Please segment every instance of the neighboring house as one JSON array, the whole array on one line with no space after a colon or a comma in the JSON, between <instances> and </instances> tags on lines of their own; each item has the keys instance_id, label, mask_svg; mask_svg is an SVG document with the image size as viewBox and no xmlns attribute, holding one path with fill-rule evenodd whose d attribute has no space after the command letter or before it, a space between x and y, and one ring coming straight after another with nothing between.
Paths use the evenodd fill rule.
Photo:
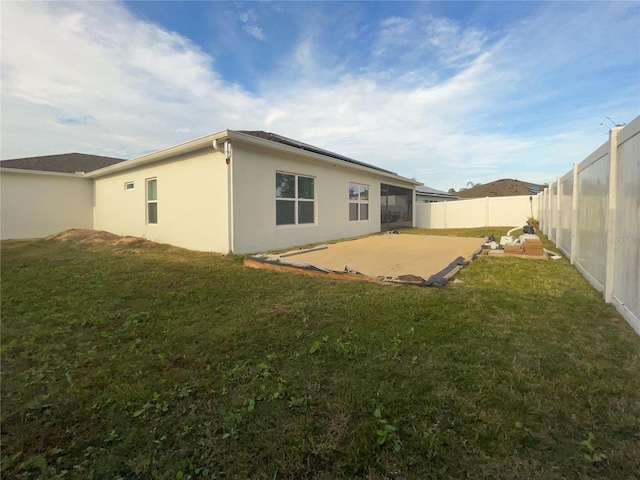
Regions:
<instances>
[{"instance_id":1,"label":"neighboring house","mask_svg":"<svg viewBox=\"0 0 640 480\"><path fill-rule=\"evenodd\" d=\"M39 238L71 228L93 228L93 188L91 180L84 177L84 172L89 172L124 161L123 159L76 153L5 160L0 162L0 239L25 238Z\"/></svg>"},{"instance_id":2,"label":"neighboring house","mask_svg":"<svg viewBox=\"0 0 640 480\"><path fill-rule=\"evenodd\" d=\"M454 193L461 199L512 196L527 195L534 196L543 191L546 186L513 179L503 179L492 182L478 185L471 188L462 190Z\"/></svg>"},{"instance_id":3,"label":"neighboring house","mask_svg":"<svg viewBox=\"0 0 640 480\"><path fill-rule=\"evenodd\" d=\"M124 159L79 153L62 154L2 160L0 163L0 168L7 168L38 171L66 173L86 173L125 161Z\"/></svg>"},{"instance_id":4,"label":"neighboring house","mask_svg":"<svg viewBox=\"0 0 640 480\"><path fill-rule=\"evenodd\" d=\"M131 160L116 163L82 174L18 170L0 166L2 185L2 238L40 237L69 228L89 228L145 238L154 241L202 251L246 253L276 249L414 226L414 187L420 183L379 168L303 143L266 132L225 130ZM61 215L66 218L64 227L58 219Z\"/></svg>"},{"instance_id":5,"label":"neighboring house","mask_svg":"<svg viewBox=\"0 0 640 480\"><path fill-rule=\"evenodd\" d=\"M451 201L458 200L457 196L447 192L442 191L426 186L415 186L416 198L416 203L431 203L447 201Z\"/></svg>"}]
</instances>

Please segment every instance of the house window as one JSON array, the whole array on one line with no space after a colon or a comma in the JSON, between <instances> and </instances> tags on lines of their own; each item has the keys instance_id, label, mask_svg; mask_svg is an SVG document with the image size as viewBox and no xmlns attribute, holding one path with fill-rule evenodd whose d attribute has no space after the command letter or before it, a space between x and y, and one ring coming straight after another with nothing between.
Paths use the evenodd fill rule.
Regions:
<instances>
[{"instance_id":1,"label":"house window","mask_svg":"<svg viewBox=\"0 0 640 480\"><path fill-rule=\"evenodd\" d=\"M315 223L315 205L314 178L300 175L276 172L275 184L276 194L276 225L287 225L310 224Z\"/></svg>"},{"instance_id":2,"label":"house window","mask_svg":"<svg viewBox=\"0 0 640 480\"><path fill-rule=\"evenodd\" d=\"M147 195L146 199L147 209L147 224L158 224L158 216L157 193L157 178L146 179L146 191Z\"/></svg>"},{"instance_id":3,"label":"house window","mask_svg":"<svg viewBox=\"0 0 640 480\"><path fill-rule=\"evenodd\" d=\"M129 190L133 190L134 188L134 182L125 182L124 186L126 191Z\"/></svg>"},{"instance_id":4,"label":"house window","mask_svg":"<svg viewBox=\"0 0 640 480\"><path fill-rule=\"evenodd\" d=\"M369 186L365 185L350 183L349 186L349 220L354 221L369 220Z\"/></svg>"}]
</instances>

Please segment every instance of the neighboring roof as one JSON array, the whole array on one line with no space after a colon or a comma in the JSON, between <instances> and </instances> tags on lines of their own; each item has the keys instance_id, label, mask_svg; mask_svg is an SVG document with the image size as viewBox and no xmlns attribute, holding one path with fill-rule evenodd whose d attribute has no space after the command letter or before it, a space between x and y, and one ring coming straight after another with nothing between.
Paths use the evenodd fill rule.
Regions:
<instances>
[{"instance_id":1,"label":"neighboring roof","mask_svg":"<svg viewBox=\"0 0 640 480\"><path fill-rule=\"evenodd\" d=\"M63 154L2 160L0 163L0 168L9 168L25 170L66 173L89 172L96 170L121 162L125 159L78 153Z\"/></svg>"},{"instance_id":2,"label":"neighboring roof","mask_svg":"<svg viewBox=\"0 0 640 480\"><path fill-rule=\"evenodd\" d=\"M536 184L513 179L502 179L490 183L478 185L468 189L465 189L455 193L459 198L471 198L494 197L525 195L535 195L544 189L544 185Z\"/></svg>"},{"instance_id":3,"label":"neighboring roof","mask_svg":"<svg viewBox=\"0 0 640 480\"><path fill-rule=\"evenodd\" d=\"M434 197L438 197L455 199L459 198L457 196L448 192L441 191L427 186L416 186L415 188L417 195L426 195Z\"/></svg>"},{"instance_id":4,"label":"neighboring roof","mask_svg":"<svg viewBox=\"0 0 640 480\"><path fill-rule=\"evenodd\" d=\"M261 131L238 130L237 132L250 135L267 140L294 147L303 150L323 155L351 163L380 171L397 175L397 173L387 170L362 162L353 159L336 153L295 140L269 132Z\"/></svg>"}]
</instances>

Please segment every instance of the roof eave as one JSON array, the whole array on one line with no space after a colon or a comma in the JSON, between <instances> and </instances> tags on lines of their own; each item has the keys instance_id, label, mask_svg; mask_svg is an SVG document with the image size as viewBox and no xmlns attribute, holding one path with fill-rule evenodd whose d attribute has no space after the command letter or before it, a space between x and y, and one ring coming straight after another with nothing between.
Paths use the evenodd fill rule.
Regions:
<instances>
[{"instance_id":1,"label":"roof eave","mask_svg":"<svg viewBox=\"0 0 640 480\"><path fill-rule=\"evenodd\" d=\"M427 193L416 190L416 194L419 195L436 197L443 198L459 198L456 196L447 194Z\"/></svg>"},{"instance_id":2,"label":"roof eave","mask_svg":"<svg viewBox=\"0 0 640 480\"><path fill-rule=\"evenodd\" d=\"M96 170L86 174L86 177L95 178L142 166L183 154L206 148L213 148L213 142L228 139L258 146L263 148L300 155L327 163L340 164L349 168L365 171L404 183L409 183L415 186L423 184L414 180L406 178L396 174L335 158L257 137L247 134L232 130L223 130L218 132L201 137L136 158Z\"/></svg>"},{"instance_id":3,"label":"roof eave","mask_svg":"<svg viewBox=\"0 0 640 480\"><path fill-rule=\"evenodd\" d=\"M32 175L54 176L78 178L86 178L89 176L84 172L79 172L71 173L50 171L40 170L24 169L14 168L0 167L0 172L7 173L16 173Z\"/></svg>"},{"instance_id":4,"label":"roof eave","mask_svg":"<svg viewBox=\"0 0 640 480\"><path fill-rule=\"evenodd\" d=\"M224 130L201 137L176 145L129 160L93 171L87 174L88 177L93 178L111 174L145 165L151 163L168 159L183 154L210 147L213 151L213 141L229 138L229 130Z\"/></svg>"}]
</instances>

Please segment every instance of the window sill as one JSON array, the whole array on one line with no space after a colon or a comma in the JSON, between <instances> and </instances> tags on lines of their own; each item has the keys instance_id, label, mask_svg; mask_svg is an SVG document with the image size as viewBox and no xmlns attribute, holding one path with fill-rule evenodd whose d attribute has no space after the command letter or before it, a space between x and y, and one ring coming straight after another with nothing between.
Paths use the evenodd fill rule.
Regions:
<instances>
[{"instance_id":1,"label":"window sill","mask_svg":"<svg viewBox=\"0 0 640 480\"><path fill-rule=\"evenodd\" d=\"M276 225L276 229L294 229L303 228L318 227L317 223L311 223L309 224L294 224L280 225Z\"/></svg>"}]
</instances>

